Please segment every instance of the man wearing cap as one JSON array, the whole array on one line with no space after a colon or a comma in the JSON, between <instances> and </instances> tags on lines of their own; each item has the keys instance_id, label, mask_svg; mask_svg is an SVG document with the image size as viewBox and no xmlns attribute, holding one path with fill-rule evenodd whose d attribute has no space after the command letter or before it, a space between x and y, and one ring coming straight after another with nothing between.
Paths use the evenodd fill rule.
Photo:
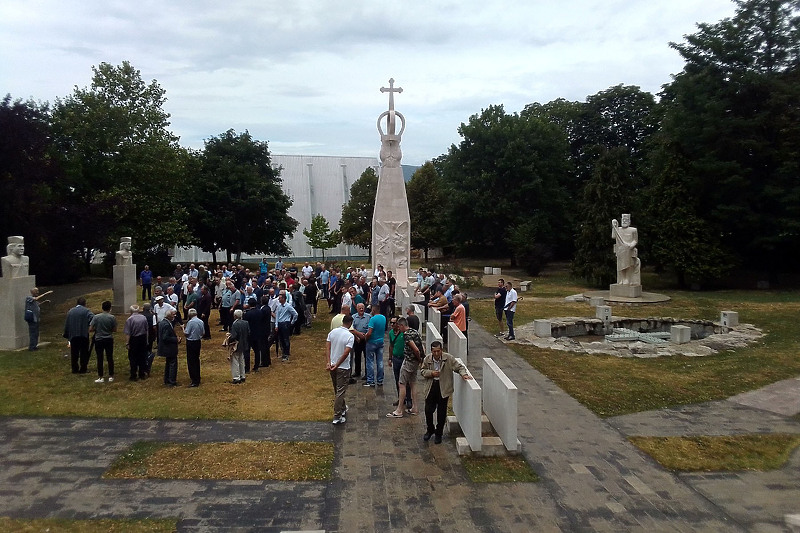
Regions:
<instances>
[{"instance_id":1,"label":"man wearing cap","mask_svg":"<svg viewBox=\"0 0 800 533\"><path fill-rule=\"evenodd\" d=\"M160 295L155 297L155 304L153 307L153 311L156 316L156 324L160 323L160 321L164 319L167 313L171 310L176 311L174 307L167 303L164 296Z\"/></svg>"},{"instance_id":2,"label":"man wearing cap","mask_svg":"<svg viewBox=\"0 0 800 533\"><path fill-rule=\"evenodd\" d=\"M190 379L190 383L189 387L198 387L200 384L200 358L202 338L205 330L202 320L198 318L196 309L190 308L187 315L189 319L184 329L186 340L187 362L187 367Z\"/></svg>"},{"instance_id":3,"label":"man wearing cap","mask_svg":"<svg viewBox=\"0 0 800 533\"><path fill-rule=\"evenodd\" d=\"M130 367L130 380L144 379L148 373L146 358L148 347L148 342L149 326L147 318L141 313L138 305L131 305L130 310L131 314L126 321L123 328Z\"/></svg>"}]
</instances>

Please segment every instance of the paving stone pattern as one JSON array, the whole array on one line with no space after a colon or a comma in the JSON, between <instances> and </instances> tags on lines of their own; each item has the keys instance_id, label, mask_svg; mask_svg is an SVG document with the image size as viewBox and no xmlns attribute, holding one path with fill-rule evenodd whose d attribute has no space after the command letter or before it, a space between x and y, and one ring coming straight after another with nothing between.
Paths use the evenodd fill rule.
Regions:
<instances>
[{"instance_id":1,"label":"paving stone pattern","mask_svg":"<svg viewBox=\"0 0 800 533\"><path fill-rule=\"evenodd\" d=\"M177 517L179 531L254 531L267 532L313 530L348 533L368 532L695 531L782 531L783 509L798 501L796 455L790 467L771 474L676 475L666 472L626 441L625 434L650 434L661 425L664 432L698 430L692 419L733 433L740 422L748 428L788 430L797 424L780 416L758 418L737 403L728 420L716 415L711 405L687 412L643 414L639 419L600 420L473 322L470 329L470 353L473 358L491 357L519 388L519 434L525 456L542 479L539 483L470 484L449 434L441 445L423 442L423 414L398 420L384 418L396 396L389 366L385 387L365 388L354 384L346 395L351 410L343 427L328 423L37 419L7 418L0 420L0 514L15 517L97 518L102 517ZM336 449L333 479L329 482L105 480L100 477L117 455L138 440L199 441L218 442L261 439L333 441ZM482 368L473 364L472 373L479 379Z\"/></svg>"}]
</instances>

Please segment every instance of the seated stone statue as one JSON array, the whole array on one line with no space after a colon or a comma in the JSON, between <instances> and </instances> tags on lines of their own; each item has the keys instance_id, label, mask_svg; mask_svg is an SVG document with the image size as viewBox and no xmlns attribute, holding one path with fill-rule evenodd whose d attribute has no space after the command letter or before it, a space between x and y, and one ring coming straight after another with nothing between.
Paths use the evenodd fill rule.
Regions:
<instances>
[{"instance_id":1,"label":"seated stone statue","mask_svg":"<svg viewBox=\"0 0 800 533\"><path fill-rule=\"evenodd\" d=\"M131 245L132 241L130 237L122 237L120 243L120 249L116 253L116 265L133 265L132 258Z\"/></svg>"},{"instance_id":2,"label":"seated stone statue","mask_svg":"<svg viewBox=\"0 0 800 533\"><path fill-rule=\"evenodd\" d=\"M8 236L7 256L0 258L0 265L2 265L2 274L4 278L15 278L29 275L29 257L24 255L24 237L20 236Z\"/></svg>"},{"instance_id":3,"label":"seated stone statue","mask_svg":"<svg viewBox=\"0 0 800 533\"><path fill-rule=\"evenodd\" d=\"M617 284L624 285L640 285L640 263L636 247L638 243L638 232L636 228L630 226L630 214L622 214L622 222L621 227L616 218L612 220L612 237L615 241L614 251L617 259Z\"/></svg>"}]
</instances>

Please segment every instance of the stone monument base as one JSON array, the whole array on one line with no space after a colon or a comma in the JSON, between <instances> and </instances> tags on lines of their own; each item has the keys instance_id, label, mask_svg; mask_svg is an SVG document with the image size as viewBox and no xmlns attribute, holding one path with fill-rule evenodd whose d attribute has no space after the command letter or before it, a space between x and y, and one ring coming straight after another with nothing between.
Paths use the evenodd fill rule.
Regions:
<instances>
[{"instance_id":1,"label":"stone monument base","mask_svg":"<svg viewBox=\"0 0 800 533\"><path fill-rule=\"evenodd\" d=\"M113 265L113 290L112 313L117 314L128 314L130 311L130 306L136 304L137 300L137 267L134 263L130 265Z\"/></svg>"},{"instance_id":2,"label":"stone monument base","mask_svg":"<svg viewBox=\"0 0 800 533\"><path fill-rule=\"evenodd\" d=\"M12 350L27 347L29 342L28 324L24 321L25 300L35 286L35 275L10 278L0 278L0 302L4 303L0 307L0 350Z\"/></svg>"},{"instance_id":3,"label":"stone monument base","mask_svg":"<svg viewBox=\"0 0 800 533\"><path fill-rule=\"evenodd\" d=\"M610 287L610 297L638 298L642 296L642 289L641 285L633 285L611 284Z\"/></svg>"}]
</instances>

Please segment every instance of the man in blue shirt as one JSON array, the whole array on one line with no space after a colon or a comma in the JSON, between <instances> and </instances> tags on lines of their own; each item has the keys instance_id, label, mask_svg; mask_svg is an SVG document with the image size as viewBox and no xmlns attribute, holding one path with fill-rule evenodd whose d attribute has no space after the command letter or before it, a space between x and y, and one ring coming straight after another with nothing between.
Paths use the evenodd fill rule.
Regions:
<instances>
[{"instance_id":1,"label":"man in blue shirt","mask_svg":"<svg viewBox=\"0 0 800 533\"><path fill-rule=\"evenodd\" d=\"M365 387L382 386L384 379L384 364L383 357L384 337L386 329L386 317L380 314L380 309L378 304L372 306L372 315L369 321L369 328L366 335L367 342L366 345L366 380ZM377 373L375 368L377 365Z\"/></svg>"},{"instance_id":2,"label":"man in blue shirt","mask_svg":"<svg viewBox=\"0 0 800 533\"><path fill-rule=\"evenodd\" d=\"M292 305L287 304L286 292L282 289L279 296L279 303L276 308L274 313L275 319L275 331L278 337L283 352L282 361L288 363L290 354L290 333L291 327L298 318L297 312Z\"/></svg>"},{"instance_id":3,"label":"man in blue shirt","mask_svg":"<svg viewBox=\"0 0 800 533\"><path fill-rule=\"evenodd\" d=\"M189 309L188 314L189 319L184 329L186 341L187 361L187 367L191 382L189 387L198 387L200 383L200 366L201 340L205 332L205 326L202 320L198 318L196 309Z\"/></svg>"}]
</instances>

